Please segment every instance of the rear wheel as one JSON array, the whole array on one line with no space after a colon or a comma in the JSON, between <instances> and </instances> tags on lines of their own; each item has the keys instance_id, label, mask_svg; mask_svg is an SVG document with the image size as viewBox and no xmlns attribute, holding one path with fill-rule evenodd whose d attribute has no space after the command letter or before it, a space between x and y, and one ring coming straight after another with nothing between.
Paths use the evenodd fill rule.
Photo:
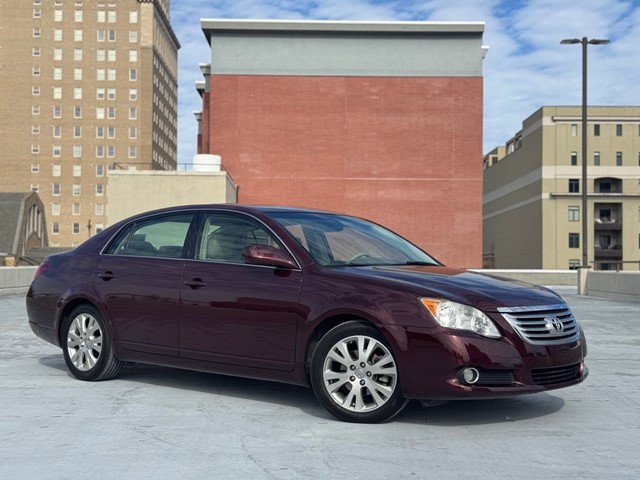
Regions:
<instances>
[{"instance_id":1,"label":"rear wheel","mask_svg":"<svg viewBox=\"0 0 640 480\"><path fill-rule=\"evenodd\" d=\"M78 379L89 381L105 380L117 376L123 363L114 356L111 340L104 320L96 308L90 305L80 305L73 310L63 323L62 328L63 334L62 343L65 362L71 374Z\"/></svg>"},{"instance_id":2,"label":"rear wheel","mask_svg":"<svg viewBox=\"0 0 640 480\"><path fill-rule=\"evenodd\" d=\"M377 423L391 419L403 409L407 402L401 394L397 364L390 347L381 333L369 324L365 322L355 320L344 323L333 328L322 337L313 353L311 364L311 383L317 398L328 411L341 420L352 422L369 423Z\"/></svg>"}]
</instances>

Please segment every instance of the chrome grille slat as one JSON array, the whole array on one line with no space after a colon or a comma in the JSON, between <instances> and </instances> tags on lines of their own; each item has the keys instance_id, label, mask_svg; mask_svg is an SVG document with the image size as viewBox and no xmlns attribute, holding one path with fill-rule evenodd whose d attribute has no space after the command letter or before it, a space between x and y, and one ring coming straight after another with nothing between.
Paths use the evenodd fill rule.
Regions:
<instances>
[{"instance_id":1,"label":"chrome grille slat","mask_svg":"<svg viewBox=\"0 0 640 480\"><path fill-rule=\"evenodd\" d=\"M508 307L497 309L523 340L529 343L539 345L552 345L569 343L578 339L580 334L577 322L567 304L521 307ZM562 324L561 333L550 325L555 317L559 322L554 321L558 326Z\"/></svg>"}]
</instances>

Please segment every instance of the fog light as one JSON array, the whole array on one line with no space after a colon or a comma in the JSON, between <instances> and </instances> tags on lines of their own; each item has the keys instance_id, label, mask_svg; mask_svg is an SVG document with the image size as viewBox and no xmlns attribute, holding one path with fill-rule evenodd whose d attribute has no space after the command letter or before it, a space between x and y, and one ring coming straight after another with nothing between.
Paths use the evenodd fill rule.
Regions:
<instances>
[{"instance_id":1,"label":"fog light","mask_svg":"<svg viewBox=\"0 0 640 480\"><path fill-rule=\"evenodd\" d=\"M470 385L472 385L476 383L479 379L479 373L477 369L472 367L468 367L470 368L465 368L463 371L463 375L462 375L464 382Z\"/></svg>"}]
</instances>

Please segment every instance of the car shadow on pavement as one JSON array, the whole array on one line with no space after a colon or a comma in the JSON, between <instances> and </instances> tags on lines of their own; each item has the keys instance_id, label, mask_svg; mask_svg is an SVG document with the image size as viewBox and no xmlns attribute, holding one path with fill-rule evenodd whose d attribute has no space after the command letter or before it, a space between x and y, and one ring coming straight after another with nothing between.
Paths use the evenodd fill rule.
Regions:
<instances>
[{"instance_id":1,"label":"car shadow on pavement","mask_svg":"<svg viewBox=\"0 0 640 480\"><path fill-rule=\"evenodd\" d=\"M310 388L288 384L157 366L138 364L127 364L113 382L139 383L164 388L170 388L261 402L296 408L311 416L325 420L336 420L319 404ZM392 422L448 427L469 426L521 421L550 415L562 409L565 403L562 398L546 393L535 394L502 399L454 401L431 407L423 407L419 401L412 401ZM47 355L38 359L41 365L63 372L67 371L62 355Z\"/></svg>"}]
</instances>

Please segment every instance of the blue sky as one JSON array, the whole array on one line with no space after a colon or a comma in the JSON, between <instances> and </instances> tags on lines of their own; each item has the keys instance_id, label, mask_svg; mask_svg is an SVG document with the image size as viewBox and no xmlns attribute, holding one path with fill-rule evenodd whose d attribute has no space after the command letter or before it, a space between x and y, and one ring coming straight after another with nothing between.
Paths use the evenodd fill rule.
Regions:
<instances>
[{"instance_id":1,"label":"blue sky","mask_svg":"<svg viewBox=\"0 0 640 480\"><path fill-rule=\"evenodd\" d=\"M484 153L504 143L519 130L524 119L543 105L579 105L581 101L581 49L579 45L560 45L560 40L573 37L605 38L611 41L609 45L589 47L589 105L640 105L640 0L172 0L171 5L171 23L182 46L179 52L179 88L178 163L190 163L195 151L197 127L193 112L202 108L193 84L202 78L198 64L210 62L210 49L200 28L200 19L206 18L425 21L485 21L484 44L490 47L484 62Z\"/></svg>"}]
</instances>

